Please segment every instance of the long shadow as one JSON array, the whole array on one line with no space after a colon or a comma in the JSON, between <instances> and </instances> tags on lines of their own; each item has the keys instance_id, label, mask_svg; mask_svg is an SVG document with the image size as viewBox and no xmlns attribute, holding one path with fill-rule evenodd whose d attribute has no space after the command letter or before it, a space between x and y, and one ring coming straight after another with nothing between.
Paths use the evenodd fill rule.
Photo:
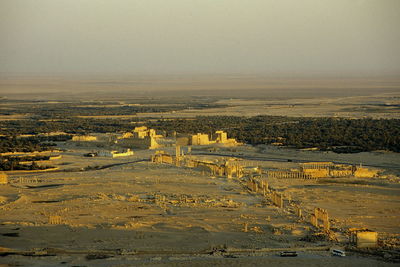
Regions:
<instances>
[{"instance_id":1,"label":"long shadow","mask_svg":"<svg viewBox=\"0 0 400 267\"><path fill-rule=\"evenodd\" d=\"M118 166L129 164L142 162L151 161L148 159L140 159L142 160L138 160L129 162L117 163L106 165L100 166L100 167L96 169L98 170L105 169L113 167Z\"/></svg>"},{"instance_id":2,"label":"long shadow","mask_svg":"<svg viewBox=\"0 0 400 267\"><path fill-rule=\"evenodd\" d=\"M74 168L70 169L56 170L52 172L73 172L92 171L101 170L113 167L118 166L136 163L151 161L148 159L141 159L139 160L127 162L117 163L100 166L91 167L83 168Z\"/></svg>"}]
</instances>

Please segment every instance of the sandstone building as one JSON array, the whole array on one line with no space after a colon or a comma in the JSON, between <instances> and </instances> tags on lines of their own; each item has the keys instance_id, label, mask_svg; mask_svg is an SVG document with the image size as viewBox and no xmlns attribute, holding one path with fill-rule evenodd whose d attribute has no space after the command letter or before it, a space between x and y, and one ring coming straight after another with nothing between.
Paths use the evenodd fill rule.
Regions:
<instances>
[{"instance_id":1,"label":"sandstone building","mask_svg":"<svg viewBox=\"0 0 400 267\"><path fill-rule=\"evenodd\" d=\"M216 131L215 134L215 139L210 139L208 134L200 133L198 133L189 137L189 141L188 145L199 145L197 146L205 145L218 144L226 146L235 146L240 144L233 138L229 138L227 137L227 133L223 131Z\"/></svg>"},{"instance_id":2,"label":"sandstone building","mask_svg":"<svg viewBox=\"0 0 400 267\"><path fill-rule=\"evenodd\" d=\"M100 151L98 154L98 156L109 157L115 158L119 157L123 157L135 155L134 154L133 150L127 149L128 150L123 152L113 151Z\"/></svg>"},{"instance_id":3,"label":"sandstone building","mask_svg":"<svg viewBox=\"0 0 400 267\"><path fill-rule=\"evenodd\" d=\"M134 147L144 149L156 149L164 146L158 142L163 142L164 136L156 133L156 130L152 129L149 129L145 126L141 126L139 127L135 127L133 131L122 134L122 136L118 137L116 143L123 147Z\"/></svg>"}]
</instances>

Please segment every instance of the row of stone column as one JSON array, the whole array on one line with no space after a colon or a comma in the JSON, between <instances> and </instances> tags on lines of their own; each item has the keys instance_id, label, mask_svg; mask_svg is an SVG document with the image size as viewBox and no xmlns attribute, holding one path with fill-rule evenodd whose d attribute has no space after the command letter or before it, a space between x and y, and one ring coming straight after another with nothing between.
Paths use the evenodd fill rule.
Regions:
<instances>
[{"instance_id":1,"label":"row of stone column","mask_svg":"<svg viewBox=\"0 0 400 267\"><path fill-rule=\"evenodd\" d=\"M282 209L284 206L284 198L283 194L276 191L270 190L266 181L258 181L254 178L250 177L247 181L246 185L248 189L254 192L258 193L262 192L265 197L266 193L270 193L271 200L274 205ZM314 208L314 214L311 214L310 219L311 224L315 227L322 228L326 231L330 231L330 225L329 216L327 210L319 208ZM294 212L298 218L303 218L303 211L300 206L294 204Z\"/></svg>"},{"instance_id":2,"label":"row of stone column","mask_svg":"<svg viewBox=\"0 0 400 267\"><path fill-rule=\"evenodd\" d=\"M320 163L314 162L316 163L304 163L300 165L305 169L325 169L329 168L333 166L333 163L329 162Z\"/></svg>"},{"instance_id":3,"label":"row of stone column","mask_svg":"<svg viewBox=\"0 0 400 267\"><path fill-rule=\"evenodd\" d=\"M283 209L283 205L284 201L283 196L282 194L275 191L273 191L271 195L271 197L273 204L279 208Z\"/></svg>"},{"instance_id":4,"label":"row of stone column","mask_svg":"<svg viewBox=\"0 0 400 267\"><path fill-rule=\"evenodd\" d=\"M60 224L62 224L62 217L58 215L50 215L48 219L48 223L51 224L55 225Z\"/></svg>"},{"instance_id":5,"label":"row of stone column","mask_svg":"<svg viewBox=\"0 0 400 267\"><path fill-rule=\"evenodd\" d=\"M329 231L330 229L330 225L329 218L327 210L319 208L315 208L314 210L314 214L311 214L311 216L310 221L312 225L319 228L322 227L325 231ZM318 222L321 221L322 221L322 225Z\"/></svg>"},{"instance_id":6,"label":"row of stone column","mask_svg":"<svg viewBox=\"0 0 400 267\"><path fill-rule=\"evenodd\" d=\"M267 172L267 176L268 178L289 179L309 179L311 176L308 174L302 172L294 171L269 171Z\"/></svg>"},{"instance_id":7,"label":"row of stone column","mask_svg":"<svg viewBox=\"0 0 400 267\"><path fill-rule=\"evenodd\" d=\"M261 181L257 181L257 180L253 178L249 178L247 181L247 185L246 185L248 189L256 193L261 193L265 196L269 193L270 193L271 199L274 205L280 208L283 208L284 204L284 198L282 194L275 191L271 191L269 187L267 182L263 180Z\"/></svg>"},{"instance_id":8,"label":"row of stone column","mask_svg":"<svg viewBox=\"0 0 400 267\"><path fill-rule=\"evenodd\" d=\"M262 193L265 197L270 190L267 182L263 180L259 181L253 178L249 178L247 181L247 188L252 191L258 193Z\"/></svg>"},{"instance_id":9,"label":"row of stone column","mask_svg":"<svg viewBox=\"0 0 400 267\"><path fill-rule=\"evenodd\" d=\"M20 177L18 180L18 182L22 184L31 183L37 183L39 182L37 178L30 178Z\"/></svg>"}]
</instances>

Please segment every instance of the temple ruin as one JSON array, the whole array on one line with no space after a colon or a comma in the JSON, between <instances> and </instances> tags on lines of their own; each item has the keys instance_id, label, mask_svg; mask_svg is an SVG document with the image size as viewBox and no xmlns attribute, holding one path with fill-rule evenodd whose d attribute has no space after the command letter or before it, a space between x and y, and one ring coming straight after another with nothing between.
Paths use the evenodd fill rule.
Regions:
<instances>
[{"instance_id":1,"label":"temple ruin","mask_svg":"<svg viewBox=\"0 0 400 267\"><path fill-rule=\"evenodd\" d=\"M190 145L207 145L211 144L208 134L197 133L196 135L192 135L190 138Z\"/></svg>"},{"instance_id":2,"label":"temple ruin","mask_svg":"<svg viewBox=\"0 0 400 267\"><path fill-rule=\"evenodd\" d=\"M162 136L164 135L158 135L156 132L156 130L147 128L146 126L143 126L139 127L135 127L133 131L133 136L134 138L143 139L147 137L160 138L164 137Z\"/></svg>"},{"instance_id":3,"label":"temple ruin","mask_svg":"<svg viewBox=\"0 0 400 267\"><path fill-rule=\"evenodd\" d=\"M175 131L169 138L165 136L157 133L155 129L150 129L144 125L139 127L135 127L133 131L124 133L117 137L115 143L121 146L126 147L134 147L146 149L157 149L165 147L170 147L176 144L183 146L200 146L211 145L216 144L224 146L235 146L241 144L233 138L228 138L227 132L221 131L215 131L215 138L211 138L208 134L203 133L199 133L192 135L177 135Z\"/></svg>"},{"instance_id":4,"label":"temple ruin","mask_svg":"<svg viewBox=\"0 0 400 267\"><path fill-rule=\"evenodd\" d=\"M204 145L218 144L226 146L235 146L240 144L233 138L228 138L226 132L220 130L215 132L215 138L211 140L208 134L200 133L198 133L194 135L191 135L188 140L188 145L195 145L199 146Z\"/></svg>"},{"instance_id":5,"label":"temple ruin","mask_svg":"<svg viewBox=\"0 0 400 267\"><path fill-rule=\"evenodd\" d=\"M164 139L164 135L157 134L155 129L150 129L145 126L141 126L139 127L135 127L133 131L124 133L120 136L117 137L116 144L123 147L133 147L145 149L157 149L163 147L163 145L159 143Z\"/></svg>"}]
</instances>

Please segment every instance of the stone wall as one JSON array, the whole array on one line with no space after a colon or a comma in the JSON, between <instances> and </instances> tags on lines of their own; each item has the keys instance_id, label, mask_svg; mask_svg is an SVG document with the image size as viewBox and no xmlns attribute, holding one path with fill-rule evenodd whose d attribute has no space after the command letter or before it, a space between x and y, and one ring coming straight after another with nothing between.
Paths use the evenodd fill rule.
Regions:
<instances>
[{"instance_id":1,"label":"stone wall","mask_svg":"<svg viewBox=\"0 0 400 267\"><path fill-rule=\"evenodd\" d=\"M197 133L196 135L192 135L190 139L190 144L193 145L209 145L210 143L209 136L206 134Z\"/></svg>"},{"instance_id":2,"label":"stone wall","mask_svg":"<svg viewBox=\"0 0 400 267\"><path fill-rule=\"evenodd\" d=\"M91 136L88 135L84 136L74 136L72 137L72 141L97 141L97 137L95 136Z\"/></svg>"},{"instance_id":3,"label":"stone wall","mask_svg":"<svg viewBox=\"0 0 400 267\"><path fill-rule=\"evenodd\" d=\"M367 229L351 229L350 242L350 243L354 244L359 248L370 248L377 247L378 245L378 233Z\"/></svg>"},{"instance_id":4,"label":"stone wall","mask_svg":"<svg viewBox=\"0 0 400 267\"><path fill-rule=\"evenodd\" d=\"M354 176L358 178L372 178L378 176L378 170L373 170L365 168L359 167L358 166L355 172L354 171Z\"/></svg>"},{"instance_id":5,"label":"stone wall","mask_svg":"<svg viewBox=\"0 0 400 267\"><path fill-rule=\"evenodd\" d=\"M175 161L173 156L168 154L163 151L158 151L151 157L151 161L155 163L159 163L174 164Z\"/></svg>"}]
</instances>

